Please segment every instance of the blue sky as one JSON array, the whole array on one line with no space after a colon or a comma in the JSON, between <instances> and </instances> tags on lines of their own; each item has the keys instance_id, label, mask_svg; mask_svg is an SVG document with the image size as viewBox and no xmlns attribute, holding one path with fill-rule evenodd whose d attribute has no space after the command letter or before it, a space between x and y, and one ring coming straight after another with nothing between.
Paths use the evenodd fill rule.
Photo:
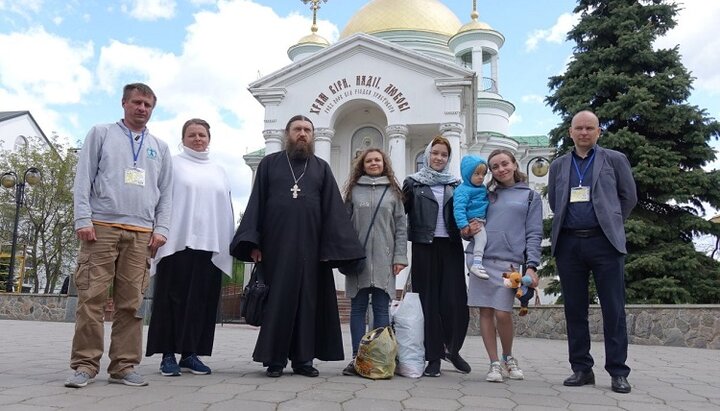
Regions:
<instances>
[{"instance_id":1,"label":"blue sky","mask_svg":"<svg viewBox=\"0 0 720 411\"><path fill-rule=\"evenodd\" d=\"M0 111L30 110L46 133L56 132L72 141L82 140L92 124L114 121L121 117L121 87L127 82L142 81L153 87L160 99L149 126L153 133L166 140L177 153L181 125L189 117L201 117L211 122L213 135L211 147L214 157L224 165L233 182L236 209L244 208L250 184L250 170L240 161L242 154L262 147L263 109L246 90L247 84L290 63L285 51L310 30L312 12L299 0L114 0L0 0ZM565 41L565 36L578 17L572 15L574 0L523 0L477 1L480 19L505 35L506 42L500 53L500 93L518 107L511 121L511 135L546 135L559 121L544 104L549 76L562 73L574 45ZM679 43L684 62L697 78L690 102L706 109L711 116L720 119L720 42L714 25L720 20L720 1L684 0L678 27L657 44L669 48ZM319 10L319 34L334 42L350 17L368 1L364 0L330 0ZM472 0L441 0L463 23L470 20Z\"/></svg>"}]
</instances>

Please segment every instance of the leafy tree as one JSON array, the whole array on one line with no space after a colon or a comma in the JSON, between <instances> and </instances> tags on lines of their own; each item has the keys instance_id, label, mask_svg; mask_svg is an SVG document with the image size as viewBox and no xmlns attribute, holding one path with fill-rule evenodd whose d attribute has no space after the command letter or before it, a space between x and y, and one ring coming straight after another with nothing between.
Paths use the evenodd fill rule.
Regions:
<instances>
[{"instance_id":1,"label":"leafy tree","mask_svg":"<svg viewBox=\"0 0 720 411\"><path fill-rule=\"evenodd\" d=\"M717 156L708 142L720 136L720 124L709 116L705 110L689 104L693 78L682 64L678 48L654 50L653 41L674 27L678 6L665 0L579 0L575 12L581 14L581 20L568 34L568 39L575 42L574 55L564 74L550 78L549 85L552 94L545 99L564 120L550 134L559 156L572 148L568 132L572 116L580 110L589 109L598 115L603 132L599 144L626 154L632 166L637 185L639 202L626 224L629 251L626 262L626 278L628 303L717 303L720 299L720 263L695 250L693 237L705 234L720 235L720 227L704 219L706 204L720 208L720 170L708 171L702 169Z\"/></svg>"},{"instance_id":2,"label":"leafy tree","mask_svg":"<svg viewBox=\"0 0 720 411\"><path fill-rule=\"evenodd\" d=\"M33 292L53 293L62 283L63 278L72 271L78 246L74 233L74 226L72 188L75 172L76 156L68 153L63 159L59 153L66 152L57 136L52 136L51 141L54 147L49 147L40 140L30 140L27 147L17 152L5 152L0 155L0 162L3 166L3 170L13 170L20 176L30 166L38 167L42 174L42 182L32 187L26 184L24 203L20 210L20 222L18 230L18 250L26 247L26 266L31 268L25 272L25 278L32 278L34 283ZM15 205L12 190L4 190L0 215L0 234L6 244L11 242Z\"/></svg>"}]
</instances>

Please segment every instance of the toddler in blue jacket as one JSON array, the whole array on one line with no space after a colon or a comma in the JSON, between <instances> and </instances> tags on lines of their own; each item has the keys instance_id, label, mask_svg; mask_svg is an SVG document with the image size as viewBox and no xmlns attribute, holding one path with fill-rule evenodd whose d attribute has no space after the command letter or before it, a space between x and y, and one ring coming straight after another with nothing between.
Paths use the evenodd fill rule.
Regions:
<instances>
[{"instance_id":1,"label":"toddler in blue jacket","mask_svg":"<svg viewBox=\"0 0 720 411\"><path fill-rule=\"evenodd\" d=\"M488 168L486 160L476 155L465 155L461 161L461 167L462 183L454 190L454 215L457 225L461 229L466 228L473 219L481 222L481 230L474 237L473 261L469 268L471 273L482 279L488 279L489 277L482 263L484 251L487 240L485 225L488 202L488 196L484 181Z\"/></svg>"}]
</instances>

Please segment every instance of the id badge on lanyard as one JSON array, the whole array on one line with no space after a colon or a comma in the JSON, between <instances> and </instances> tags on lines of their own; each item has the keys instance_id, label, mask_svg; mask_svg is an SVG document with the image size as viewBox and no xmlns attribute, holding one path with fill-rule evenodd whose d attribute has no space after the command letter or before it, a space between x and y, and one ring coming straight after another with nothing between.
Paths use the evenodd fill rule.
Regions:
<instances>
[{"instance_id":1,"label":"id badge on lanyard","mask_svg":"<svg viewBox=\"0 0 720 411\"><path fill-rule=\"evenodd\" d=\"M581 172L576 161L574 157L572 157L572 161L579 180L579 183L577 187L571 187L570 192L570 203L588 202L591 201L591 194L589 186L583 186L584 177L594 159L595 153L594 151L582 172Z\"/></svg>"},{"instance_id":2,"label":"id badge on lanyard","mask_svg":"<svg viewBox=\"0 0 720 411\"><path fill-rule=\"evenodd\" d=\"M128 137L130 142L133 159L133 167L127 167L124 171L124 183L127 184L143 187L145 186L145 170L141 168L137 167L137 161L144 142L145 131L144 129L140 135L140 143L136 152L133 141L132 132L128 130Z\"/></svg>"},{"instance_id":3,"label":"id badge on lanyard","mask_svg":"<svg viewBox=\"0 0 720 411\"><path fill-rule=\"evenodd\" d=\"M129 167L125 169L124 176L124 180L125 184L129 184L144 187L145 183L145 170L137 167Z\"/></svg>"},{"instance_id":4,"label":"id badge on lanyard","mask_svg":"<svg viewBox=\"0 0 720 411\"><path fill-rule=\"evenodd\" d=\"M586 186L581 186L577 187L572 187L570 191L570 203L586 202L590 201L590 187Z\"/></svg>"}]
</instances>

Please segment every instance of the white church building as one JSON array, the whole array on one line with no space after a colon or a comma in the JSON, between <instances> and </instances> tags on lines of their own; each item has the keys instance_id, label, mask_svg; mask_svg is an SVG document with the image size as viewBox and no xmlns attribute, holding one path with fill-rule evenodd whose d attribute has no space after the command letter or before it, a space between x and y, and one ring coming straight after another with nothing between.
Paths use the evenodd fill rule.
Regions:
<instances>
[{"instance_id":1,"label":"white church building","mask_svg":"<svg viewBox=\"0 0 720 411\"><path fill-rule=\"evenodd\" d=\"M549 163L542 161L553 154L547 136L510 136L510 117L516 108L511 102L503 98L500 59L505 36L480 20L477 10L468 10L472 20L465 24L439 0L371 0L350 19L336 43L331 44L317 33L317 27L314 23L310 33L287 50L292 63L250 84L248 89L265 109L263 133L265 148L243 156L254 173L263 155L281 150L285 124L293 115L303 114L314 122L316 155L329 162L340 188L346 183L354 155L365 148L379 147L389 154L398 182L418 170L425 147L434 136L441 135L449 139L452 149L451 170L459 176L460 157L469 153L478 154L486 158L493 149L504 148L514 153L523 172L529 169L546 172ZM536 188L547 183L547 175L531 177L531 184ZM322 0L308 0L315 15Z\"/></svg>"},{"instance_id":2,"label":"white church building","mask_svg":"<svg viewBox=\"0 0 720 411\"><path fill-rule=\"evenodd\" d=\"M547 136L512 137L509 132L509 120L515 109L511 102L503 98L499 65L504 36L489 25L478 20L479 13L473 9L470 22L463 25L458 17L439 0L371 0L356 13L342 31L338 42L331 44L317 33L317 26L313 25L312 32L287 50L291 64L250 84L249 90L265 109L264 149L243 156L254 172L262 156L281 150L285 123L295 114L307 115L315 124L316 154L330 164L340 186L344 184L356 153L368 147L379 147L388 153L398 180L416 171L425 147L434 136L442 135L450 141L453 154L451 168L459 176L459 159L468 152L486 157L494 149L503 148L515 153L523 171L540 157L549 157L552 153ZM545 183L545 178L532 177L533 185ZM320 0L310 0L316 13Z\"/></svg>"}]
</instances>

